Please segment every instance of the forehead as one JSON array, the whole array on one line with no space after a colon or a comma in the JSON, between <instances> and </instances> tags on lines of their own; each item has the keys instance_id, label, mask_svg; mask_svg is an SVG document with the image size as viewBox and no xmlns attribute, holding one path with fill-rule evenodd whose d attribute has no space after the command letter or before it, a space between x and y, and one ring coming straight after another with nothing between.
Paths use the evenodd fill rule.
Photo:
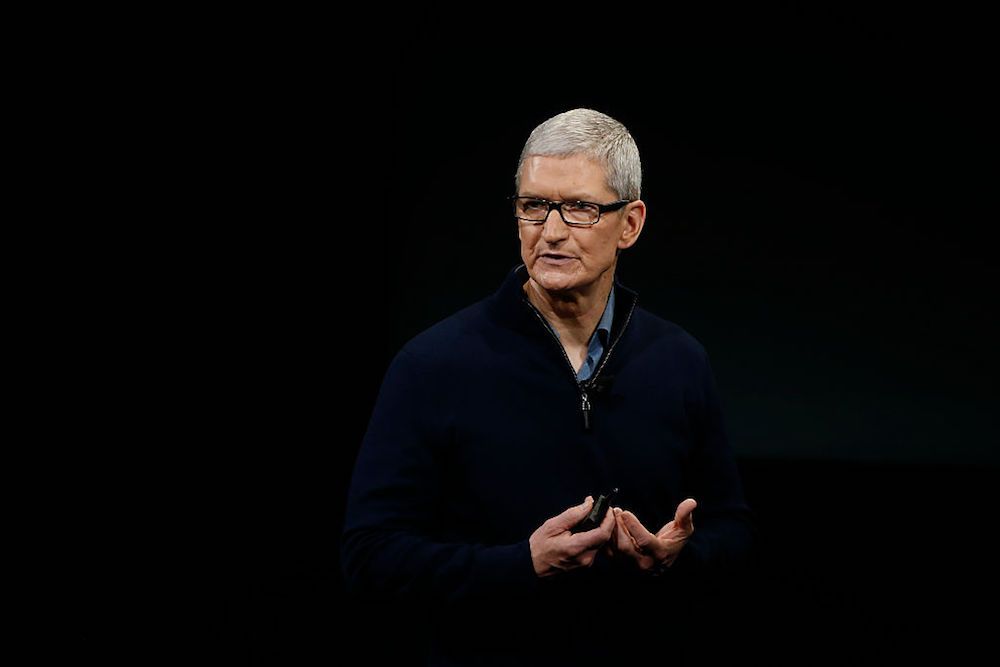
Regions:
<instances>
[{"instance_id":1,"label":"forehead","mask_svg":"<svg viewBox=\"0 0 1000 667\"><path fill-rule=\"evenodd\" d=\"M566 197L600 196L612 194L607 186L605 170L597 161L581 155L563 157L543 156L527 156L522 165L520 188L522 193L543 196L548 195Z\"/></svg>"}]
</instances>

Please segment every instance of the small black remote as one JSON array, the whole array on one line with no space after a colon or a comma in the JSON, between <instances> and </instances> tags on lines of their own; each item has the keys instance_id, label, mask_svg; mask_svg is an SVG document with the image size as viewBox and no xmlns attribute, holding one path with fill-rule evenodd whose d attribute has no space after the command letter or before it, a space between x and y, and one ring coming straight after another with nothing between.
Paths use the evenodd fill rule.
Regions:
<instances>
[{"instance_id":1,"label":"small black remote","mask_svg":"<svg viewBox=\"0 0 1000 667\"><path fill-rule=\"evenodd\" d=\"M591 510L588 515L571 529L571 532L576 533L592 530L598 527L605 517L619 491L617 487L605 494L600 494L594 502Z\"/></svg>"}]
</instances>

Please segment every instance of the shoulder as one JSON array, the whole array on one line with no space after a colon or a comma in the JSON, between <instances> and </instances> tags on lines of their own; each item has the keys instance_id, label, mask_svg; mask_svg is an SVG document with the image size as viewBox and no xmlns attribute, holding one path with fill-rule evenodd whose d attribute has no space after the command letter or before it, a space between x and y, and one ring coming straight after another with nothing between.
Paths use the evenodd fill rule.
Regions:
<instances>
[{"instance_id":1,"label":"shoulder","mask_svg":"<svg viewBox=\"0 0 1000 667\"><path fill-rule=\"evenodd\" d=\"M709 358L705 347L698 339L678 324L654 314L638 306L633 313L633 319L630 336L633 355L642 358L644 362L653 365L667 364L672 368L683 370L699 375L709 366Z\"/></svg>"},{"instance_id":2,"label":"shoulder","mask_svg":"<svg viewBox=\"0 0 1000 667\"><path fill-rule=\"evenodd\" d=\"M676 353L699 357L706 357L707 353L702 343L686 330L677 324L637 306L633 314L634 322L640 336Z\"/></svg>"},{"instance_id":3,"label":"shoulder","mask_svg":"<svg viewBox=\"0 0 1000 667\"><path fill-rule=\"evenodd\" d=\"M400 351L399 356L414 364L428 368L459 363L481 353L482 335L488 325L486 313L487 300L484 299L461 310L436 323L407 342Z\"/></svg>"}]
</instances>

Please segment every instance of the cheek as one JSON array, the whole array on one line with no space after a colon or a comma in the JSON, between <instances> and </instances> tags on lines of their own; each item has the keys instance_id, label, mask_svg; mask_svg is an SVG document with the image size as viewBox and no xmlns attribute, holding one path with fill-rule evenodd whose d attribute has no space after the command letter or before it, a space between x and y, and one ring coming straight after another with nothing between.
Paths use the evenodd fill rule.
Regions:
<instances>
[{"instance_id":1,"label":"cheek","mask_svg":"<svg viewBox=\"0 0 1000 667\"><path fill-rule=\"evenodd\" d=\"M580 246L584 254L590 256L591 258L604 260L609 257L613 257L617 248L617 235L605 233L581 240Z\"/></svg>"}]
</instances>

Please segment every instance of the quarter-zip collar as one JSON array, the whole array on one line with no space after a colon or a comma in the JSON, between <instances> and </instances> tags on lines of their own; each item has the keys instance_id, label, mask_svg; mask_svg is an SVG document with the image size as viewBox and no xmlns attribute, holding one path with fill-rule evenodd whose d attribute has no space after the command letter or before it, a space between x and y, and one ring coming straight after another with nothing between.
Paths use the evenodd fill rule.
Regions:
<instances>
[{"instance_id":1,"label":"quarter-zip collar","mask_svg":"<svg viewBox=\"0 0 1000 667\"><path fill-rule=\"evenodd\" d=\"M544 335L538 328L538 323L533 313L533 309L525 308L527 300L522 288L529 277L525 265L521 264L510 271L493 298L492 309L501 325L514 328L524 333ZM637 293L622 284L616 274L614 283L615 287L615 306L609 342L605 347L605 356L626 329L631 313L636 306L638 297Z\"/></svg>"},{"instance_id":2,"label":"quarter-zip collar","mask_svg":"<svg viewBox=\"0 0 1000 667\"><path fill-rule=\"evenodd\" d=\"M615 348L627 330L637 302L637 294L624 286L615 277L615 310L610 340L593 374L584 382L577 382L576 373L557 336L540 312L530 303L522 288L529 276L523 264L515 268L508 276L494 297L494 305L502 323L517 329L530 336L540 336L549 338L552 344L556 346L564 359L567 376L574 384L580 396L580 404L584 429L591 430L592 408L589 392L601 381L601 375Z\"/></svg>"}]
</instances>

